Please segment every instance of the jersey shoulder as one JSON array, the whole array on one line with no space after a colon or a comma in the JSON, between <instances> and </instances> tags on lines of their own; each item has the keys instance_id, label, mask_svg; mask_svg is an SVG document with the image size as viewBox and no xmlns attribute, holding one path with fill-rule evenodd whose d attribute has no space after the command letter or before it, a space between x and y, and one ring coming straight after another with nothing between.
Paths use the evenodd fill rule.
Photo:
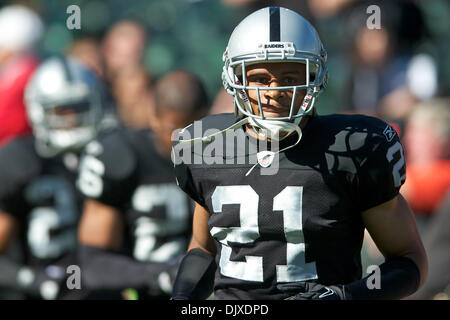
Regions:
<instances>
[{"instance_id":1,"label":"jersey shoulder","mask_svg":"<svg viewBox=\"0 0 450 320\"><path fill-rule=\"evenodd\" d=\"M369 159L375 157L384 158L388 149L395 145L401 147L400 139L393 127L384 121L378 118L362 115L356 115L334 114L336 115L319 116L313 121L311 139L318 139L317 147L322 149L329 155L343 158L352 158L352 163L356 163L356 167L362 166Z\"/></svg>"},{"instance_id":2,"label":"jersey shoulder","mask_svg":"<svg viewBox=\"0 0 450 320\"><path fill-rule=\"evenodd\" d=\"M136 157L138 161L152 161L156 157L160 157L155 145L156 138L154 132L149 128L144 129L140 129L128 130L124 131L124 137L129 144L130 148L132 148Z\"/></svg>"},{"instance_id":3,"label":"jersey shoulder","mask_svg":"<svg viewBox=\"0 0 450 320\"><path fill-rule=\"evenodd\" d=\"M31 136L27 136L16 138L0 149L0 197L11 192L30 181L35 177L39 175L43 167L43 161L36 153L34 147L34 138Z\"/></svg>"},{"instance_id":4,"label":"jersey shoulder","mask_svg":"<svg viewBox=\"0 0 450 320\"><path fill-rule=\"evenodd\" d=\"M329 132L335 136L338 143L346 143L350 149L356 149L357 146L383 143L384 142L389 143L398 137L396 131L386 122L378 118L370 116L361 115L332 114L334 115L318 116L318 121L319 127L322 132Z\"/></svg>"},{"instance_id":5,"label":"jersey shoulder","mask_svg":"<svg viewBox=\"0 0 450 320\"><path fill-rule=\"evenodd\" d=\"M136 155L130 140L130 136L131 134L129 129L120 128L101 135L95 140L90 143L86 146L84 157L93 157L100 161L104 168L104 176L110 179L119 180L128 176L132 173L136 166L137 162Z\"/></svg>"},{"instance_id":6,"label":"jersey shoulder","mask_svg":"<svg viewBox=\"0 0 450 320\"><path fill-rule=\"evenodd\" d=\"M77 182L77 187L84 196L95 199L108 205L119 207L128 200L129 194L135 186L135 177L137 169L137 157L135 152L129 139L128 129L119 128L101 135L95 140L87 145L82 157Z\"/></svg>"},{"instance_id":7,"label":"jersey shoulder","mask_svg":"<svg viewBox=\"0 0 450 320\"><path fill-rule=\"evenodd\" d=\"M331 115L319 117L317 129L322 129L326 132L331 132L331 142L325 154L329 166L334 168L345 167L345 171L354 173L353 181L358 194L357 199L359 209L364 210L390 200L397 195L401 186L406 180L406 168L403 147L399 137L393 127L380 119L363 115Z\"/></svg>"}]
</instances>

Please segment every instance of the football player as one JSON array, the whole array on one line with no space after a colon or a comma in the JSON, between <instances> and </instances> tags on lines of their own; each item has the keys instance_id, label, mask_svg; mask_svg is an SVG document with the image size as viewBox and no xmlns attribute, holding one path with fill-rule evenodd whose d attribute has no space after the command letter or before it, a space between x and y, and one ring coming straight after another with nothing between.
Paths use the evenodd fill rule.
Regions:
<instances>
[{"instance_id":1,"label":"football player","mask_svg":"<svg viewBox=\"0 0 450 320\"><path fill-rule=\"evenodd\" d=\"M171 157L172 142L171 135L174 130L206 115L208 110L207 96L203 85L195 75L184 71L173 71L158 82L155 95L155 121L152 125L152 129L121 129L110 133L89 144L83 158L78 181L78 186L82 193L87 197L79 230L80 252L84 283L91 289L100 292L122 292L129 298L130 292L139 299L161 298L168 299L176 271L176 262L185 254L191 233L193 202L177 187Z\"/></svg>"},{"instance_id":2,"label":"football player","mask_svg":"<svg viewBox=\"0 0 450 320\"><path fill-rule=\"evenodd\" d=\"M26 87L25 96L27 111L34 135L16 138L0 150L0 257L0 287L22 294L15 298L51 299L80 298L82 290L70 291L66 284L68 266L76 265L77 225L81 212L82 197L75 187L75 183L81 149L95 136L102 126L104 113L104 94L102 82L88 69L74 59L65 57L51 57L43 62L34 73ZM81 289L74 281L75 289Z\"/></svg>"},{"instance_id":3,"label":"football player","mask_svg":"<svg viewBox=\"0 0 450 320\"><path fill-rule=\"evenodd\" d=\"M234 98L236 114L224 114L209 116L180 132L173 149L177 178L180 186L196 203L193 226L193 235L188 252L180 264L171 299L204 299L214 292L215 299L398 299L411 294L424 282L427 271L427 260L411 209L398 192L405 179L405 164L402 144L392 127L377 118L358 115L337 115L319 116L315 110L315 101L327 82L326 52L317 33L310 23L293 11L278 7L267 7L252 13L234 29L224 55L223 79L225 88ZM361 279L362 273L360 253L365 227L385 257L385 261L369 277Z\"/></svg>"}]
</instances>

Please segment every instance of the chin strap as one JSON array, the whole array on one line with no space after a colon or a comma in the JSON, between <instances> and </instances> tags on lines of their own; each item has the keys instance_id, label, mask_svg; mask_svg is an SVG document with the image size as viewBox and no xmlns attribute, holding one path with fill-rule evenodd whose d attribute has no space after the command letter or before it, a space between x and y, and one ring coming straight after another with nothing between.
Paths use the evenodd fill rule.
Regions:
<instances>
[{"instance_id":1,"label":"chin strap","mask_svg":"<svg viewBox=\"0 0 450 320\"><path fill-rule=\"evenodd\" d=\"M216 133L205 136L200 137L191 139L181 140L178 142L181 144L192 144L202 141L200 142L208 143L213 141L217 136L221 136L225 134L229 131L233 131L237 128L248 123L248 119L247 117L235 123L227 128Z\"/></svg>"}]
</instances>

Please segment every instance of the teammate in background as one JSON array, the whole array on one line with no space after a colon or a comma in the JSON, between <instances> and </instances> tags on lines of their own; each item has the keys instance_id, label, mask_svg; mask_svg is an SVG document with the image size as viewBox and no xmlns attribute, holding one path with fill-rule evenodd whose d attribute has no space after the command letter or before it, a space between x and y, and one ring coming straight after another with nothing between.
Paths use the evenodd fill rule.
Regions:
<instances>
[{"instance_id":1,"label":"teammate in background","mask_svg":"<svg viewBox=\"0 0 450 320\"><path fill-rule=\"evenodd\" d=\"M52 57L42 63L30 79L25 92L26 107L34 135L30 135L16 138L0 150L0 252L0 287L20 293L16 298L49 299L79 299L83 297L84 290L69 290L66 285L67 266L76 265L77 225L81 214L82 196L76 190L75 183L81 150L89 141L93 139L101 127L103 114L102 84L94 74L74 59L62 57Z\"/></svg>"},{"instance_id":2,"label":"teammate in background","mask_svg":"<svg viewBox=\"0 0 450 320\"><path fill-rule=\"evenodd\" d=\"M83 283L91 289L100 292L119 293L129 288L136 290L140 299L153 298L168 298L177 266L171 264L183 255L190 240L193 203L177 186L170 157L171 151L171 135L174 130L206 115L208 110L208 101L203 85L197 77L184 71L176 71L167 75L157 84L155 96L155 122L151 129L133 130L124 128L104 136L88 145L82 161L78 182L78 187L87 198L79 230L80 251L80 259L83 272ZM173 269L171 279L165 271L168 267Z\"/></svg>"},{"instance_id":3,"label":"teammate in background","mask_svg":"<svg viewBox=\"0 0 450 320\"><path fill-rule=\"evenodd\" d=\"M193 226L193 235L188 251L180 264L172 295L172 299L204 299L214 290L215 299L334 299L400 299L416 291L425 280L427 272L427 258L411 210L398 190L405 180L405 165L402 145L394 129L377 118L360 115L340 115L318 116L314 107L318 94L325 88L327 79L326 52L314 28L301 16L286 8L268 7L250 14L233 31L224 55L223 79L225 88L234 98L236 114L212 115L201 120L203 133L195 133L199 125L186 127L179 135L184 141L174 145L174 159L178 184L196 203ZM386 259L380 266L380 287L372 290L367 285L367 278L362 278L360 251L365 227ZM233 134L236 140L245 142L230 148L227 134ZM221 132L211 135L204 132L213 128ZM263 145L265 140L267 148L255 149ZM186 131L195 139L187 139ZM200 156L202 161L191 162Z\"/></svg>"}]
</instances>

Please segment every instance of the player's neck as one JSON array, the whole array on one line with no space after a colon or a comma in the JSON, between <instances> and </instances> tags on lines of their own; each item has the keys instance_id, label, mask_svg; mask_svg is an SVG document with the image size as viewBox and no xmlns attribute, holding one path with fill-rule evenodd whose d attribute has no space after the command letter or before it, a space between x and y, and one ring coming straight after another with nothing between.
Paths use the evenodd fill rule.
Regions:
<instances>
[{"instance_id":1,"label":"player's neck","mask_svg":"<svg viewBox=\"0 0 450 320\"><path fill-rule=\"evenodd\" d=\"M245 126L245 130L247 133L247 134L256 139L261 140L266 140L269 142L272 140L269 138L262 137L256 130L254 127L248 124L246 125ZM306 116L302 118L299 125L301 130L302 130L305 128L309 121L310 116ZM279 138L283 138L283 136L282 136Z\"/></svg>"}]
</instances>

